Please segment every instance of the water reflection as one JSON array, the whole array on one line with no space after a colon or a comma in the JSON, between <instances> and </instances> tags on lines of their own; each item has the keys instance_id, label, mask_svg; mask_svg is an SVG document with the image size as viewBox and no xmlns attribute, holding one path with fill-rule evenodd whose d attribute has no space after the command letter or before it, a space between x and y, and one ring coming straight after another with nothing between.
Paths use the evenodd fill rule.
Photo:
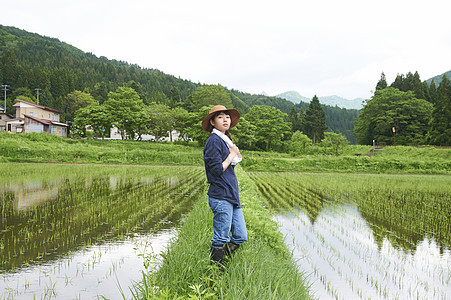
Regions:
<instances>
[{"instance_id":1,"label":"water reflection","mask_svg":"<svg viewBox=\"0 0 451 300\"><path fill-rule=\"evenodd\" d=\"M393 246L390 240L384 237L379 242L373 230L365 220L355 204L332 204L324 207L312 224L309 214L304 209L298 210L294 213L280 213L274 218L280 225L280 231L285 235L287 244L292 251L298 263L300 270L309 274L312 285L312 290L319 299L450 299L451 291L451 252L449 248L442 249L433 239L425 238L415 246L414 251Z\"/></svg>"},{"instance_id":2,"label":"water reflection","mask_svg":"<svg viewBox=\"0 0 451 300\"><path fill-rule=\"evenodd\" d=\"M130 300L132 296L129 288L142 279L143 261L140 255L139 244L147 243L156 257L165 250L170 240L174 238L175 230L163 230L157 234L138 236L120 241L105 243L101 245L94 245L74 253L70 257L62 258L55 262L48 262L41 265L32 265L17 272L3 274L0 279L0 299L6 299L99 299L119 299L123 297ZM159 261L155 261L154 267L158 266ZM150 255L150 249L147 250Z\"/></svg>"},{"instance_id":3,"label":"water reflection","mask_svg":"<svg viewBox=\"0 0 451 300\"><path fill-rule=\"evenodd\" d=\"M32 177L21 177L20 174L13 178L8 176L8 182L2 182L6 177L0 177L0 263L0 273L3 277L0 283L0 290L5 292L0 298L22 298L13 295L39 295L47 297L44 293L63 295L70 282L78 282L73 289L80 289L82 295L87 290L102 294L109 291L118 295L119 290L116 284L116 277L140 279L141 275L135 264L142 264L142 258L138 257L134 250L134 240L141 237L151 239L176 226L183 215L187 214L205 188L204 174L202 168L160 168L144 167L74 166L72 170L67 166L45 166L52 175L42 172L42 165L26 165L24 169L33 173ZM115 259L110 258L111 252L122 253L119 261L125 261L118 274L105 276L104 272L118 270L116 266L111 265ZM59 168L64 168L66 173L57 176ZM127 291L131 282L127 282L122 288ZM77 294L72 293L68 298L80 298ZM76 172L82 167L84 172ZM89 297L98 295L91 293Z\"/></svg>"}]
</instances>

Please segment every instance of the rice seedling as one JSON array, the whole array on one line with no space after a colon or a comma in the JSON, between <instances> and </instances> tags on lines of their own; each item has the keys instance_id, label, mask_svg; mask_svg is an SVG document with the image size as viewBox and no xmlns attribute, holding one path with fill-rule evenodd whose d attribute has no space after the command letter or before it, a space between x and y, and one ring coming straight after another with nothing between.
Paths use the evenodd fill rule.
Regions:
<instances>
[{"instance_id":1,"label":"rice seedling","mask_svg":"<svg viewBox=\"0 0 451 300\"><path fill-rule=\"evenodd\" d=\"M110 270L101 270L106 259L109 245L120 244L136 237L153 235L176 226L184 215L188 213L206 185L203 168L194 167L103 166L97 165L46 165L16 164L9 166L4 164L4 170L12 170L8 176L0 176L0 248L0 273L7 275L15 274L15 278L25 278L27 284L18 288L19 293L25 293L25 287L33 286L33 292L41 293L44 297L59 295L61 286L52 277L63 272L72 272L72 275L62 274L61 285L67 286L77 278L87 277L98 269L106 275ZM31 267L38 274L34 283L26 275ZM103 275L91 282L100 285L109 278ZM117 261L110 275L123 264L123 258ZM10 279L5 277L4 281L0 283L0 288L7 286ZM35 266L43 266L42 271L36 271ZM82 259L82 263L73 263Z\"/></svg>"},{"instance_id":2,"label":"rice seedling","mask_svg":"<svg viewBox=\"0 0 451 300\"><path fill-rule=\"evenodd\" d=\"M448 299L451 273L451 232L449 215L451 217L451 179L445 176L342 174L274 173L254 173L249 174L263 196L269 199L281 232L286 236L285 240L295 256L299 258L299 268L311 275L313 292L317 288L317 297L331 297L337 299L365 299L369 298L392 299L414 298L431 299ZM287 208L288 203L292 203L292 207Z\"/></svg>"}]
</instances>

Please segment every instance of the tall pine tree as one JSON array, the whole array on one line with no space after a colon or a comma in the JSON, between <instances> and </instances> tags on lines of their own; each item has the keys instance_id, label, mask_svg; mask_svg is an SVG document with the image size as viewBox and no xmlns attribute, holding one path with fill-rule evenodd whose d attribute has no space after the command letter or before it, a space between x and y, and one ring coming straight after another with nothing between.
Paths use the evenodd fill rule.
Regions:
<instances>
[{"instance_id":1,"label":"tall pine tree","mask_svg":"<svg viewBox=\"0 0 451 300\"><path fill-rule=\"evenodd\" d=\"M382 72L381 77L381 78L377 84L376 86L376 90L380 90L384 89L388 86L386 81L386 77L384 73L385 72Z\"/></svg>"},{"instance_id":2,"label":"tall pine tree","mask_svg":"<svg viewBox=\"0 0 451 300\"><path fill-rule=\"evenodd\" d=\"M431 129L429 136L429 140L431 144L443 146L451 146L451 128L450 124L451 120L451 84L449 80L446 75L444 75L442 81L437 89L436 94L436 100L434 104L434 109L432 113Z\"/></svg>"},{"instance_id":3,"label":"tall pine tree","mask_svg":"<svg viewBox=\"0 0 451 300\"><path fill-rule=\"evenodd\" d=\"M288 121L291 122L292 128L292 132L300 131L301 129L301 122L299 118L299 116L294 105L293 105L288 116Z\"/></svg>"},{"instance_id":4,"label":"tall pine tree","mask_svg":"<svg viewBox=\"0 0 451 300\"><path fill-rule=\"evenodd\" d=\"M309 105L305 113L304 126L304 133L313 141L313 145L320 142L324 137L324 132L327 128L326 123L326 116L317 96L315 95Z\"/></svg>"}]
</instances>

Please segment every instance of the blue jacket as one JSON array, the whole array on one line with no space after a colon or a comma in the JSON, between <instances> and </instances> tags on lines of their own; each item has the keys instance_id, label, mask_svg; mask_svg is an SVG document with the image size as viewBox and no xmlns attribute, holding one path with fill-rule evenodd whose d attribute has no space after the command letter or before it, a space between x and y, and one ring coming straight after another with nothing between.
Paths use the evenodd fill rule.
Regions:
<instances>
[{"instance_id":1,"label":"blue jacket","mask_svg":"<svg viewBox=\"0 0 451 300\"><path fill-rule=\"evenodd\" d=\"M207 180L210 185L207 193L210 197L223 200L227 200L231 203L240 207L238 184L234 169L232 165L229 165L227 169L223 171L222 163L230 153L226 143L216 134L212 134L208 139L204 148L204 161Z\"/></svg>"}]
</instances>

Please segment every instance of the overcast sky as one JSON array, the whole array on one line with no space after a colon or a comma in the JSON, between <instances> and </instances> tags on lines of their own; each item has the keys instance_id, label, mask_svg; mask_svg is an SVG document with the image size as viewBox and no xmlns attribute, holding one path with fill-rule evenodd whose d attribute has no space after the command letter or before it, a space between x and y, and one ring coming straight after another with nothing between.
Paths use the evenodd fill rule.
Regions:
<instances>
[{"instance_id":1,"label":"overcast sky","mask_svg":"<svg viewBox=\"0 0 451 300\"><path fill-rule=\"evenodd\" d=\"M376 1L354 0L276 0L239 0L218 1L212 0L130 0L126 1L86 0L69 1L61 0L1 0L1 11L0 24L15 27L58 39L95 55L128 62L146 68L153 68L180 78L207 84L220 84L228 88L256 94L264 93L271 96L293 90L307 97L337 95L349 99L370 97L382 73L386 74L388 84L392 83L397 74L418 71L422 81L451 70L451 27L450 22L451 0L382 0Z\"/></svg>"}]
</instances>

